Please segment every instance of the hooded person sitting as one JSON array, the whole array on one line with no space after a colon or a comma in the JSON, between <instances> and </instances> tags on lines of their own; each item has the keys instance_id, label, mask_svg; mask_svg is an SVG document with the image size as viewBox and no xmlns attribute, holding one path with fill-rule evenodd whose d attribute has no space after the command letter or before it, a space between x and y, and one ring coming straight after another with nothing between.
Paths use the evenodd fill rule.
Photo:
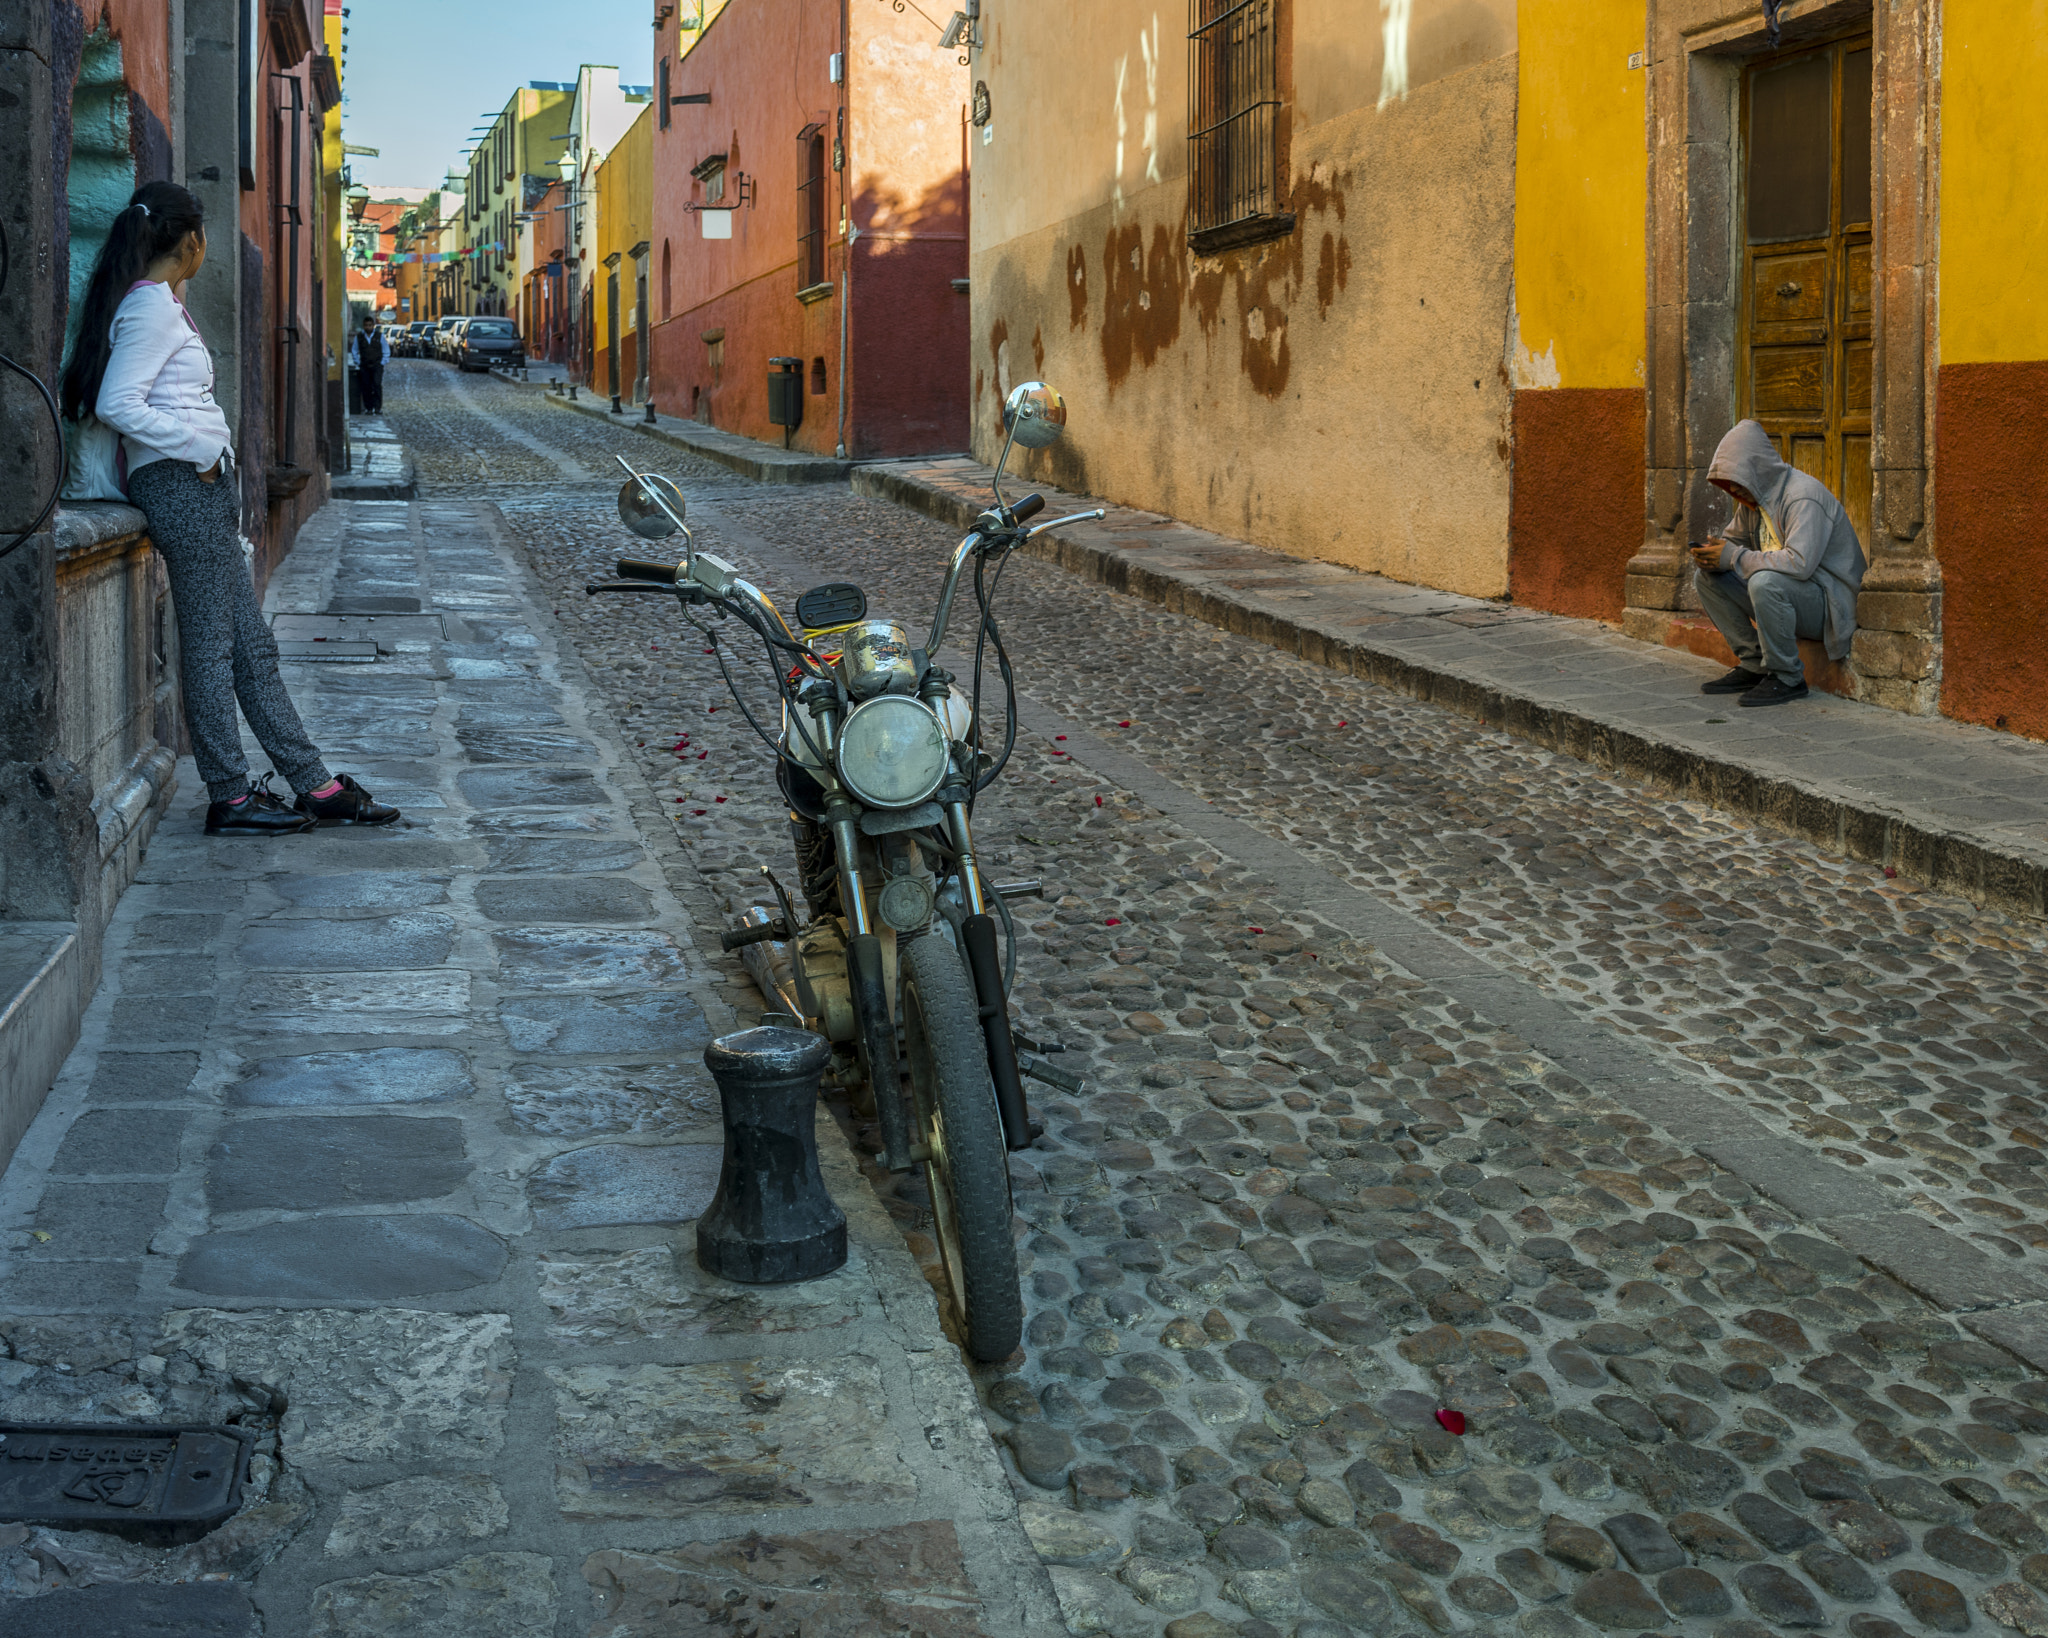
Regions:
<instances>
[{"instance_id":1,"label":"hooded person sitting","mask_svg":"<svg viewBox=\"0 0 2048 1638\"><path fill-rule=\"evenodd\" d=\"M1702 607L1735 652L1737 667L1701 688L1705 694L1738 694L1743 707L1777 705L1809 694L1796 639L1822 639L1831 660L1847 659L1855 629L1857 597L1867 562L1845 508L1823 484L1782 461L1766 431L1754 420L1743 420L1722 439L1709 469L1708 480L1738 502L1737 515L1721 537L1690 548Z\"/></svg>"}]
</instances>

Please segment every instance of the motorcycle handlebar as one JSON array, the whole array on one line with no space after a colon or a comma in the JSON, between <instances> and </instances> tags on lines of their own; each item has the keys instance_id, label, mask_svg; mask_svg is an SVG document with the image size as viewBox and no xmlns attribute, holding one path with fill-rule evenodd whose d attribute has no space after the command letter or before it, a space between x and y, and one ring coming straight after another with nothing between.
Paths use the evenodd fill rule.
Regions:
<instances>
[{"instance_id":1,"label":"motorcycle handlebar","mask_svg":"<svg viewBox=\"0 0 2048 1638\"><path fill-rule=\"evenodd\" d=\"M1046 503L1044 497L1037 493L1032 493L1019 500L1011 509L1011 516L1014 523L1021 525L1044 510Z\"/></svg>"},{"instance_id":2,"label":"motorcycle handlebar","mask_svg":"<svg viewBox=\"0 0 2048 1638\"><path fill-rule=\"evenodd\" d=\"M616 573L623 579L638 580L670 585L676 584L679 578L680 565L672 563L666 564L623 558L616 562Z\"/></svg>"}]
</instances>

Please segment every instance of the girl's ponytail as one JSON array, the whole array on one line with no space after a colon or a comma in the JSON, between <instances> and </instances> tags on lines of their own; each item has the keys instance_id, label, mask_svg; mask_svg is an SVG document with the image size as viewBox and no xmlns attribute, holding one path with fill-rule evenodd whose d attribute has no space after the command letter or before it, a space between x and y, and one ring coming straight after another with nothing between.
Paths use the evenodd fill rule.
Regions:
<instances>
[{"instance_id":1,"label":"girl's ponytail","mask_svg":"<svg viewBox=\"0 0 2048 1638\"><path fill-rule=\"evenodd\" d=\"M81 307L81 315L72 354L61 376L61 400L64 417L75 422L93 414L111 351L111 327L116 310L132 286L153 262L173 252L189 233L204 233L203 207L192 193L170 182L146 182L116 216L96 261Z\"/></svg>"}]
</instances>

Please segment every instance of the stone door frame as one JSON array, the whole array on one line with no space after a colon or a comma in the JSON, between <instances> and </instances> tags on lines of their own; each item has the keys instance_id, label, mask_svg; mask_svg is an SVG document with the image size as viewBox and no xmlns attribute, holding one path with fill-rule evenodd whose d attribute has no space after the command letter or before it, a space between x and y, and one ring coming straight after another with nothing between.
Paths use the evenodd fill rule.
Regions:
<instances>
[{"instance_id":1,"label":"stone door frame","mask_svg":"<svg viewBox=\"0 0 2048 1638\"><path fill-rule=\"evenodd\" d=\"M1772 50L1756 0L1650 0L1646 524L1643 550L1628 566L1625 630L1642 639L1685 648L1698 607L1686 569L1685 546L1715 523L1705 467L1734 418L1742 236L1738 222L1741 76L1746 63ZM1859 630L1850 663L1828 683L1861 698L1921 714L1937 709L1940 569L1934 558L1929 460L1934 397L1935 177L1938 160L1937 0L1796 0L1781 12L1783 50L1866 26L1873 34L1874 362L1870 569L1859 604Z\"/></svg>"}]
</instances>

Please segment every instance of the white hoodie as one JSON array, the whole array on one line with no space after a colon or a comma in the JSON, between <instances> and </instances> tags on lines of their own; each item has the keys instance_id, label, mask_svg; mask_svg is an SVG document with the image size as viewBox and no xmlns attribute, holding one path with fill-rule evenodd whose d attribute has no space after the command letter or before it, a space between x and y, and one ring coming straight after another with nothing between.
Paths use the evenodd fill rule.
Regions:
<instances>
[{"instance_id":1,"label":"white hoodie","mask_svg":"<svg viewBox=\"0 0 2048 1638\"><path fill-rule=\"evenodd\" d=\"M204 472L225 455L232 464L232 435L212 392L214 373L211 356L185 309L165 282L146 282L132 288L117 309L111 329L112 349L95 407L97 419L123 436L128 474L163 459L185 460Z\"/></svg>"}]
</instances>

